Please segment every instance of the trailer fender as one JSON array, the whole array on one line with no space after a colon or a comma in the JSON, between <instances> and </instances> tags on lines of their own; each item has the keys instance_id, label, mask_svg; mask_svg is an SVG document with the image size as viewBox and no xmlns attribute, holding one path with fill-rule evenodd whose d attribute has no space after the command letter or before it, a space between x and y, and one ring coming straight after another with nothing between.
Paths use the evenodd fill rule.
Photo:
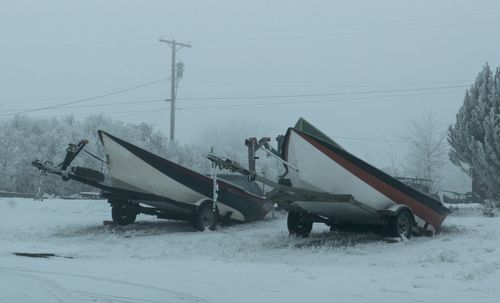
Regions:
<instances>
[{"instance_id":1,"label":"trailer fender","mask_svg":"<svg viewBox=\"0 0 500 303\"><path fill-rule=\"evenodd\" d=\"M400 212L404 209L408 210L412 215L413 219L414 224L415 222L415 220L413 212L409 207L403 204L395 204L390 207L384 210L377 211L382 218L389 218L397 216Z\"/></svg>"},{"instance_id":2,"label":"trailer fender","mask_svg":"<svg viewBox=\"0 0 500 303\"><path fill-rule=\"evenodd\" d=\"M224 204L221 202L217 202L217 206L218 214L221 218L228 220L230 219L242 222L246 222L244 214L237 210ZM198 200L195 204L200 208L202 204L207 203L212 203L212 199L203 198L203 199Z\"/></svg>"}]
</instances>

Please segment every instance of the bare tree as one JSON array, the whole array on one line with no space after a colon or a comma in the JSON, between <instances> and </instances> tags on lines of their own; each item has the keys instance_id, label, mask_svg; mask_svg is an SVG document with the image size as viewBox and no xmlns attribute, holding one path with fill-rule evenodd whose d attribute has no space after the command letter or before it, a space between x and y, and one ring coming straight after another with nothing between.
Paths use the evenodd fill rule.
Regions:
<instances>
[{"instance_id":1,"label":"bare tree","mask_svg":"<svg viewBox=\"0 0 500 303\"><path fill-rule=\"evenodd\" d=\"M394 177L400 177L404 175L402 169L401 161L400 156L394 147L395 146L388 145L386 150L381 156L386 159L385 166L381 169L390 175Z\"/></svg>"},{"instance_id":2,"label":"bare tree","mask_svg":"<svg viewBox=\"0 0 500 303\"><path fill-rule=\"evenodd\" d=\"M430 180L430 192L437 192L444 176L443 172L445 168L447 157L446 157L449 147L446 138L446 130L439 122L436 116L433 112L428 112L418 120L414 120L409 127L408 134L402 137L409 142L409 151L406 160L405 168L409 174L415 177Z\"/></svg>"}]
</instances>

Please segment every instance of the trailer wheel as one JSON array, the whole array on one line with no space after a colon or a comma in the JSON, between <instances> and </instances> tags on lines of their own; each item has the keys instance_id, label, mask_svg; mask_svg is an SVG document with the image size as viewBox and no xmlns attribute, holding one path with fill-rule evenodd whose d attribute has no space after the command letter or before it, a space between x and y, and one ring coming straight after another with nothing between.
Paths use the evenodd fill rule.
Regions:
<instances>
[{"instance_id":1,"label":"trailer wheel","mask_svg":"<svg viewBox=\"0 0 500 303\"><path fill-rule=\"evenodd\" d=\"M113 203L112 206L112 216L113 222L114 222L120 225L126 225L133 224L135 221L137 216L137 212L133 208L126 204L122 203Z\"/></svg>"},{"instance_id":2,"label":"trailer wheel","mask_svg":"<svg viewBox=\"0 0 500 303\"><path fill-rule=\"evenodd\" d=\"M287 222L287 226L290 234L293 235L297 235L303 237L308 237L312 230L313 225L313 221L308 219L307 216L302 213L298 212L294 212L292 211L288 213Z\"/></svg>"},{"instance_id":3,"label":"trailer wheel","mask_svg":"<svg viewBox=\"0 0 500 303\"><path fill-rule=\"evenodd\" d=\"M406 209L402 209L397 215L389 220L389 232L391 236L398 237L402 237L411 238L414 221L413 215L410 210Z\"/></svg>"},{"instance_id":4,"label":"trailer wheel","mask_svg":"<svg viewBox=\"0 0 500 303\"><path fill-rule=\"evenodd\" d=\"M201 204L194 218L193 222L193 226L199 231L205 231L205 229L214 230L216 229L216 227L218 216L218 209L214 212L213 208L213 204L210 200Z\"/></svg>"}]
</instances>

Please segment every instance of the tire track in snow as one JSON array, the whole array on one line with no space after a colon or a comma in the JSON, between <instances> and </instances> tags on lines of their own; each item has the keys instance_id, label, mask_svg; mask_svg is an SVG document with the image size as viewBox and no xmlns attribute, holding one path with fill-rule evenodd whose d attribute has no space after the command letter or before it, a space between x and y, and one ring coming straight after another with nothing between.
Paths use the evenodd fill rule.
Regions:
<instances>
[{"instance_id":1,"label":"tire track in snow","mask_svg":"<svg viewBox=\"0 0 500 303\"><path fill-rule=\"evenodd\" d=\"M41 274L63 276L86 279L95 281L96 280L111 283L130 286L153 290L162 292L167 293L174 296L172 299L183 302L202 303L210 303L210 301L197 296L173 290L132 282L116 279L102 277L89 275L68 273L60 272L42 271L23 269L3 267L0 267L0 271L6 271L23 274L21 273ZM156 301L151 301L139 299L139 302L154 302ZM109 297L108 295L98 294L93 294L105 297ZM122 301L125 302L133 302L135 301Z\"/></svg>"},{"instance_id":2,"label":"tire track in snow","mask_svg":"<svg viewBox=\"0 0 500 303\"><path fill-rule=\"evenodd\" d=\"M105 299L110 302L136 303L164 303L165 301L164 300L158 301L160 300L153 300L137 298L125 297L121 296L111 295L99 293L84 291L73 290L74 292L79 293L86 296L87 297L91 297L97 299Z\"/></svg>"},{"instance_id":3,"label":"tire track in snow","mask_svg":"<svg viewBox=\"0 0 500 303\"><path fill-rule=\"evenodd\" d=\"M61 286L57 282L47 278L38 276L36 274L26 273L15 271L3 271L2 279L10 280L14 277L17 285L22 284L33 286L39 288L37 293L34 295L26 291L30 289L24 285L22 294L16 293L17 290L15 286L12 290L7 282L7 289L3 289L2 296L7 296L9 299L9 291L11 292L10 297L13 293L15 294L14 298L10 298L11 299L16 301L21 299L24 302L37 302L39 296L43 296L43 300L47 302L54 302L56 301L61 303L70 301L75 302L83 302L73 297L70 290ZM19 278L21 278L21 282L19 282ZM6 290L8 294L4 294ZM5 285L5 282L1 283ZM0 272L2 272L1 268Z\"/></svg>"}]
</instances>

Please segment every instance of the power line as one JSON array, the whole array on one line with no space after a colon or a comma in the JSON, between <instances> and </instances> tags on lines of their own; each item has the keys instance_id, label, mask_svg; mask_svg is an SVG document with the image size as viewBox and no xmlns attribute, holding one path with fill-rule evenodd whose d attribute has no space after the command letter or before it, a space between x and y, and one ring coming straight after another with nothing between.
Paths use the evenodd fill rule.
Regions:
<instances>
[{"instance_id":1,"label":"power line","mask_svg":"<svg viewBox=\"0 0 500 303\"><path fill-rule=\"evenodd\" d=\"M270 99L289 98L312 97L338 96L349 95L360 95L375 94L386 93L409 92L428 91L449 89L460 88L465 88L471 85L450 85L448 86L422 87L418 88L398 89L372 90L348 92L332 93L323 93L301 94L279 95L266 95L244 96L232 96L210 97L193 97L177 98L177 100L191 101L206 100L222 100L229 99L233 100L250 99Z\"/></svg>"},{"instance_id":2,"label":"power line","mask_svg":"<svg viewBox=\"0 0 500 303\"><path fill-rule=\"evenodd\" d=\"M123 117L130 116L140 114L155 112L162 111L166 111L167 109L163 108L158 108L146 110L137 110L123 111L108 113L106 114L133 114L131 115L126 115Z\"/></svg>"},{"instance_id":3,"label":"power line","mask_svg":"<svg viewBox=\"0 0 500 303\"><path fill-rule=\"evenodd\" d=\"M468 87L468 85L451 85L449 86L441 86L399 89L356 91L336 93L298 94L280 95L274 95L234 96L177 98L177 100L190 101L217 102L224 102L238 100L278 99L295 98L337 96L376 95L378 96L370 96L344 99L316 100L299 100L293 101L289 100L285 101L258 103L253 102L249 103L245 103L220 105L215 105L184 107L178 108L179 110L211 108L219 108L259 106L264 106L286 104L317 103L343 102L350 101L362 101L371 99L433 95L447 93L453 93L460 92L456 90L450 91L450 89ZM71 105L95 100L159 83L171 79L162 79L131 87L114 91L96 96L80 99L73 101L42 107L20 110L6 110L0 111L6 113L0 116L4 117L44 110L55 109L88 108L115 105L139 104L170 101L170 99L159 99L97 104L98 105L67 106ZM399 92L423 92L430 91L433 93L405 94L393 94Z\"/></svg>"},{"instance_id":4,"label":"power line","mask_svg":"<svg viewBox=\"0 0 500 303\"><path fill-rule=\"evenodd\" d=\"M363 102L373 100L387 101L387 98L406 97L424 96L433 95L437 95L449 93L457 93L461 91L448 91L446 92L440 92L428 93L395 95L377 96L371 96L351 98L340 99L304 100L294 100L267 102L258 103L254 102L231 104L204 105L198 106L178 107L179 110L201 109L224 108L232 108L245 107L264 106L280 105L295 104L301 104L308 103L306 104L319 103L328 103L345 102L354 101Z\"/></svg>"},{"instance_id":5,"label":"power line","mask_svg":"<svg viewBox=\"0 0 500 303\"><path fill-rule=\"evenodd\" d=\"M167 99L161 99L157 98L159 99L143 100L132 101L116 102L111 103L89 104L85 105L67 106L62 106L54 109L59 110L71 109L82 108L89 108L102 107L120 105L141 104L149 103L168 102L171 100ZM22 111L25 109L14 109L10 110L6 110L0 111L0 113L5 112L11 112Z\"/></svg>"},{"instance_id":6,"label":"power line","mask_svg":"<svg viewBox=\"0 0 500 303\"><path fill-rule=\"evenodd\" d=\"M76 100L64 103L41 107L30 109L25 110L13 113L0 115L0 117L10 116L32 112L46 110L65 106L79 103L86 102L102 98L118 94L134 90L159 83L169 80L169 78L165 78L158 80L149 82L125 88L116 90L110 92L95 96Z\"/></svg>"},{"instance_id":7,"label":"power line","mask_svg":"<svg viewBox=\"0 0 500 303\"><path fill-rule=\"evenodd\" d=\"M206 106L180 107L179 110L190 111L194 112L193 109L227 108L234 107L260 106L275 105L287 104L318 103L348 102L351 101L365 101L378 99L385 102L387 98L408 97L422 96L443 94L448 93L455 93L460 91L449 91L447 92L439 92L429 93L411 94L397 95L381 96L361 97L344 99L312 100L288 101L257 103L229 104ZM56 109L62 110L76 108L88 108L109 106L127 104L134 104L155 103L169 101L169 99L155 99L151 100L135 101L121 102L109 103L94 105L86 105L66 107L61 107ZM144 114L158 111L158 109L150 109L146 110L136 111ZM115 110L113 113L117 113ZM131 112L135 114L135 111Z\"/></svg>"},{"instance_id":8,"label":"power line","mask_svg":"<svg viewBox=\"0 0 500 303\"><path fill-rule=\"evenodd\" d=\"M214 97L200 97L178 98L176 100L191 101L214 101L223 100L246 99L282 98L311 97L316 97L340 95L374 94L375 93L390 93L400 91L436 90L441 89L462 88L469 87L469 85L456 85L452 86L445 86L427 87L403 89L385 90L377 90L356 92L356 91L337 93L313 94L280 95L262 96L236 96L232 97L228 96ZM377 86L379 85L349 85L345 87L370 87ZM59 98L48 98L33 100L31 101L39 101L61 99L65 98L57 97ZM459 80L461 81L439 82L435 82L435 84L442 83L448 83L469 82L471 81ZM239 83L237 82L215 81L219 83L230 84ZM405 86L412 85L409 83L407 84L398 84L395 86ZM168 102L171 99L158 99L158 101L163 100ZM18 111L16 110L5 110L8 111ZM137 103L141 103L143 101L137 101ZM23 111L25 109L19 109L19 111ZM127 104L125 103L116 103L119 104ZM208 80L208 82L214 82L209 80ZM11 102L17 104L18 102ZM65 106L62 104L58 106ZM3 104L9 104L8 102ZM133 104L134 102L129 103Z\"/></svg>"},{"instance_id":9,"label":"power line","mask_svg":"<svg viewBox=\"0 0 500 303\"><path fill-rule=\"evenodd\" d=\"M242 121L229 119L208 114L200 112L195 110L190 109L184 111L187 112L196 114L216 120L223 121L229 123L255 127L263 129L266 129L278 132L282 132L284 130L273 127L271 127L261 124L250 123ZM335 139L339 139L355 141L379 142L392 143L400 143L407 144L412 142L402 140L390 139L383 139L362 137L342 136L335 136ZM152 113L153 112L166 111L164 107L160 108L145 110L117 111L105 114L118 115L123 118L135 116Z\"/></svg>"},{"instance_id":10,"label":"power line","mask_svg":"<svg viewBox=\"0 0 500 303\"><path fill-rule=\"evenodd\" d=\"M365 85L355 84L333 85L304 84L290 83L263 83L249 82L233 81L197 79L191 78L185 78L185 80L193 82L215 84L236 86L251 87L279 87L302 88L327 88L331 89L344 88L363 88L386 87L403 87L421 85L428 85L461 84L466 84L474 82L471 80L441 81L439 82L424 82L402 83L393 83Z\"/></svg>"},{"instance_id":11,"label":"power line","mask_svg":"<svg viewBox=\"0 0 500 303\"><path fill-rule=\"evenodd\" d=\"M163 107L164 108L159 108L151 110L138 111L135 113L128 114L124 115L120 115L121 118L137 116L147 114L160 112L165 111L167 111L167 109Z\"/></svg>"},{"instance_id":12,"label":"power line","mask_svg":"<svg viewBox=\"0 0 500 303\"><path fill-rule=\"evenodd\" d=\"M168 109L164 108L155 108L157 109L141 110L133 110L121 111L103 112L99 113L101 114L114 116L117 115L125 117L132 116L154 112L165 111ZM83 112L75 112L77 113L72 113L66 116L72 115L75 116L90 116L90 114ZM54 116L48 115L44 115L42 116L37 116L37 118L47 118L52 117ZM0 122L8 121L7 118L2 118L5 120L0 120Z\"/></svg>"},{"instance_id":13,"label":"power line","mask_svg":"<svg viewBox=\"0 0 500 303\"><path fill-rule=\"evenodd\" d=\"M47 97L35 99L25 99L15 100L10 102L0 101L1 104L5 105L10 104L14 104L18 105L22 104L39 103L45 101L55 101L73 99L79 99L87 97L91 97L97 95L104 94L115 91L117 90L115 89L111 90L103 90L95 91L87 93L74 95L61 96L53 97Z\"/></svg>"}]
</instances>

